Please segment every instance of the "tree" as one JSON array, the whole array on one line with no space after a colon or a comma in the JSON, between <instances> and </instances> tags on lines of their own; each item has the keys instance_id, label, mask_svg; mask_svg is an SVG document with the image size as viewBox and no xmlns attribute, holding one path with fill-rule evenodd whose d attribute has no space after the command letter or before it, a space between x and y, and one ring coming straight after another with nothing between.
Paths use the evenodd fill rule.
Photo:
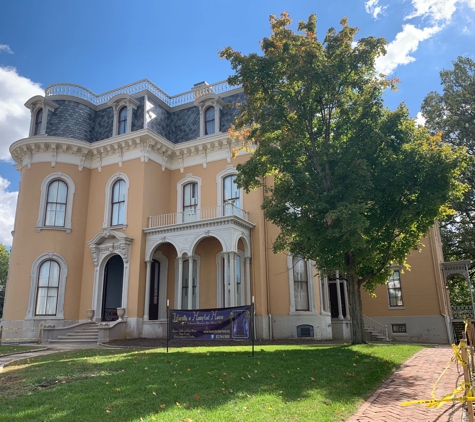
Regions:
<instances>
[{"instance_id":1,"label":"tree","mask_svg":"<svg viewBox=\"0 0 475 422\"><path fill-rule=\"evenodd\" d=\"M5 290L8 272L9 260L10 254L7 249L3 244L0 244L0 319L2 318L3 312L3 307L5 295Z\"/></svg>"},{"instance_id":2,"label":"tree","mask_svg":"<svg viewBox=\"0 0 475 422\"><path fill-rule=\"evenodd\" d=\"M441 227L444 255L446 260L473 260L475 256L475 117L475 63L472 59L465 57L459 57L453 64L453 70L444 70L440 72L443 93L432 92L427 95L423 102L421 109L426 121L426 125L433 133L437 133L448 144L466 148L468 165L462 176L462 180L469 188L459 200L453 202L452 206L456 213L450 215L441 223ZM467 289L461 289L450 282L451 304L463 304L463 293L465 293L466 301L470 303ZM472 261L469 271L472 281L475 275L475 262Z\"/></svg>"},{"instance_id":3,"label":"tree","mask_svg":"<svg viewBox=\"0 0 475 422\"><path fill-rule=\"evenodd\" d=\"M403 264L409 252L419 247L421 238L441 215L450 195L461 188L455 179L460 169L459 155L415 124L403 105L393 112L383 108L382 92L398 82L375 74L374 63L376 57L385 53L385 39L370 37L361 39L354 44L357 28L349 27L345 17L340 33L330 28L322 42L317 39L315 14L298 25L299 34L288 28L292 20L286 12L280 18L270 15L272 34L261 42L262 54L244 55L227 46L220 55L229 60L236 73L227 80L232 85L242 84L246 98L230 135L242 140L244 148L253 148L253 154L247 162L239 166L238 183L247 190L262 187L266 194L262 207L267 218L281 229L273 245L275 253L285 251L314 260L319 270L328 271L338 269L346 274L348 284L354 343L365 343L361 296L361 287L372 292L376 285L386 283L392 262Z\"/></svg>"}]
</instances>

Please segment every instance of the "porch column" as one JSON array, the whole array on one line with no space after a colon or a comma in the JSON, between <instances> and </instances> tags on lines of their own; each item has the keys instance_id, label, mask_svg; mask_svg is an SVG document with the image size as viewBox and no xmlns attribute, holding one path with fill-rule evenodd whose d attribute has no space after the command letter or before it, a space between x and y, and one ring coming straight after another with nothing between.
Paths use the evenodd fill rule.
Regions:
<instances>
[{"instance_id":1,"label":"porch column","mask_svg":"<svg viewBox=\"0 0 475 422\"><path fill-rule=\"evenodd\" d=\"M344 294L345 301L346 319L348 320L350 319L349 308L348 294L347 287L347 280L345 279L343 280Z\"/></svg>"},{"instance_id":2,"label":"porch column","mask_svg":"<svg viewBox=\"0 0 475 422\"><path fill-rule=\"evenodd\" d=\"M229 254L227 253L223 253L224 263L224 279L223 283L224 293L224 307L228 307L229 305L229 287L228 283L229 277L229 265L228 267L229 259Z\"/></svg>"},{"instance_id":3,"label":"porch column","mask_svg":"<svg viewBox=\"0 0 475 422\"><path fill-rule=\"evenodd\" d=\"M183 267L183 259L181 255L178 259L178 279L177 288L178 290L176 295L177 299L177 309L181 309L182 299L182 287Z\"/></svg>"},{"instance_id":4,"label":"porch column","mask_svg":"<svg viewBox=\"0 0 475 422\"><path fill-rule=\"evenodd\" d=\"M192 299L193 299L192 295L193 289L193 258L190 254L188 257L188 306L188 310L191 310L193 306L192 303Z\"/></svg>"},{"instance_id":5,"label":"porch column","mask_svg":"<svg viewBox=\"0 0 475 422\"><path fill-rule=\"evenodd\" d=\"M338 319L343 319L342 308L341 298L340 283L339 272L337 269L336 274L336 281L337 293L338 311L339 312Z\"/></svg>"},{"instance_id":6,"label":"porch column","mask_svg":"<svg viewBox=\"0 0 475 422\"><path fill-rule=\"evenodd\" d=\"M249 257L245 257L245 273L246 293L246 297L245 304L251 304L251 287L250 270L250 266L251 258Z\"/></svg>"},{"instance_id":7,"label":"porch column","mask_svg":"<svg viewBox=\"0 0 475 422\"><path fill-rule=\"evenodd\" d=\"M230 267L230 306L237 306L236 299L237 296L236 291L236 262L235 255L234 251L229 253Z\"/></svg>"},{"instance_id":8,"label":"porch column","mask_svg":"<svg viewBox=\"0 0 475 422\"><path fill-rule=\"evenodd\" d=\"M149 314L150 292L150 287L151 267L151 263L153 263L150 260L146 261L146 280L145 293L144 314L143 320L148 322L149 318Z\"/></svg>"}]
</instances>

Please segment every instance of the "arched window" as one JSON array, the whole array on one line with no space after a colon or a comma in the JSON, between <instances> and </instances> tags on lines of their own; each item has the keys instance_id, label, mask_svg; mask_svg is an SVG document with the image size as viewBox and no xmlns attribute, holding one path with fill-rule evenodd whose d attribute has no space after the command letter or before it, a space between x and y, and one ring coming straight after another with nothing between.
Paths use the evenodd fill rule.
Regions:
<instances>
[{"instance_id":1,"label":"arched window","mask_svg":"<svg viewBox=\"0 0 475 422\"><path fill-rule=\"evenodd\" d=\"M72 216L73 202L75 190L75 185L72 179L66 174L60 172L56 172L49 175L44 179L41 185L41 191L39 213L36 229L39 233L42 230L63 230L67 233L71 232L72 222Z\"/></svg>"},{"instance_id":2,"label":"arched window","mask_svg":"<svg viewBox=\"0 0 475 422\"><path fill-rule=\"evenodd\" d=\"M205 115L205 135L214 134L215 132L215 108L213 106L206 108Z\"/></svg>"},{"instance_id":3,"label":"arched window","mask_svg":"<svg viewBox=\"0 0 475 422\"><path fill-rule=\"evenodd\" d=\"M114 183L112 189L111 212L111 226L115 226L119 225L124 224L125 218L125 213L126 193L125 195L126 188L126 184L124 180L120 179Z\"/></svg>"},{"instance_id":4,"label":"arched window","mask_svg":"<svg viewBox=\"0 0 475 422\"><path fill-rule=\"evenodd\" d=\"M54 180L49 184L48 188L44 226L64 227L65 225L66 209L67 205L68 189L67 184L61 180Z\"/></svg>"},{"instance_id":5,"label":"arched window","mask_svg":"<svg viewBox=\"0 0 475 422\"><path fill-rule=\"evenodd\" d=\"M35 118L34 131L33 135L40 135L41 133L43 118L43 110L41 107L36 114Z\"/></svg>"},{"instance_id":6,"label":"arched window","mask_svg":"<svg viewBox=\"0 0 475 422\"><path fill-rule=\"evenodd\" d=\"M127 129L127 115L128 111L126 106L125 106L120 109L118 117L118 135L126 133Z\"/></svg>"},{"instance_id":7,"label":"arched window","mask_svg":"<svg viewBox=\"0 0 475 422\"><path fill-rule=\"evenodd\" d=\"M236 183L236 179L237 175L228 175L223 180L223 197L224 215L239 215L240 209L241 211L240 191Z\"/></svg>"},{"instance_id":8,"label":"arched window","mask_svg":"<svg viewBox=\"0 0 475 422\"><path fill-rule=\"evenodd\" d=\"M198 184L194 182L187 184L183 186L183 222L194 221L197 219L198 197Z\"/></svg>"},{"instance_id":9,"label":"arched window","mask_svg":"<svg viewBox=\"0 0 475 422\"><path fill-rule=\"evenodd\" d=\"M36 300L35 315L38 316L55 316L57 311L58 296L60 276L60 266L55 260L47 260L42 263L39 270Z\"/></svg>"}]
</instances>

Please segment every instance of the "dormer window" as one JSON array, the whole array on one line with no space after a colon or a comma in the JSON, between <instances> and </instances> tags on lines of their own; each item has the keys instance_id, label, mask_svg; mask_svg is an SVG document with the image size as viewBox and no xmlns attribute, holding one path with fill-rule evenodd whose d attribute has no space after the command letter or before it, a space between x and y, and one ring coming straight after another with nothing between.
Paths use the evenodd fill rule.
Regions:
<instances>
[{"instance_id":1,"label":"dormer window","mask_svg":"<svg viewBox=\"0 0 475 422\"><path fill-rule=\"evenodd\" d=\"M118 135L126 133L127 129L127 107L125 106L121 108L119 113L118 130Z\"/></svg>"},{"instance_id":2,"label":"dormer window","mask_svg":"<svg viewBox=\"0 0 475 422\"><path fill-rule=\"evenodd\" d=\"M34 127L34 131L33 135L40 135L41 133L43 117L43 110L41 107L37 112L36 114Z\"/></svg>"},{"instance_id":3,"label":"dormer window","mask_svg":"<svg viewBox=\"0 0 475 422\"><path fill-rule=\"evenodd\" d=\"M29 108L31 113L30 129L29 136L47 135L46 134L48 115L49 111L53 112L60 106L54 102L46 99L42 96L38 95L33 97L25 103L25 107Z\"/></svg>"},{"instance_id":4,"label":"dormer window","mask_svg":"<svg viewBox=\"0 0 475 422\"><path fill-rule=\"evenodd\" d=\"M108 105L112 107L114 112L113 129L112 136L122 135L123 134L130 133L132 130L132 116L133 110L136 110L141 104L129 94L122 93L115 96L110 100L108 101Z\"/></svg>"},{"instance_id":5,"label":"dormer window","mask_svg":"<svg viewBox=\"0 0 475 422\"><path fill-rule=\"evenodd\" d=\"M215 134L215 109L212 105L206 109L205 114L205 135Z\"/></svg>"}]
</instances>

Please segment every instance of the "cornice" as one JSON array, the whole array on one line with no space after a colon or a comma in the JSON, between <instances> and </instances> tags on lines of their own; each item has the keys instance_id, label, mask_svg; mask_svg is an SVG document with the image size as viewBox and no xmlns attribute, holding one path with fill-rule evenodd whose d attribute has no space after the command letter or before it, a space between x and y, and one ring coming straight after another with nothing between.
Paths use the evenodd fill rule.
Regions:
<instances>
[{"instance_id":1,"label":"cornice","mask_svg":"<svg viewBox=\"0 0 475 422\"><path fill-rule=\"evenodd\" d=\"M139 159L146 164L150 160L161 165L163 170L167 169L172 170L178 169L183 173L185 168L194 165L201 164L206 168L208 162L225 159L230 163L232 155L232 150L240 146L239 142L229 137L228 133L220 133L206 136L178 144L174 144L148 128L113 137L92 143L71 138L58 137L44 135L25 138L15 142L10 147L10 154L17 164L15 168L20 169L26 166L30 168L33 163L49 162L53 168L59 162L78 166L79 172L84 168L101 170L103 166L116 165L122 167L123 162L135 159Z\"/></svg>"}]
</instances>

